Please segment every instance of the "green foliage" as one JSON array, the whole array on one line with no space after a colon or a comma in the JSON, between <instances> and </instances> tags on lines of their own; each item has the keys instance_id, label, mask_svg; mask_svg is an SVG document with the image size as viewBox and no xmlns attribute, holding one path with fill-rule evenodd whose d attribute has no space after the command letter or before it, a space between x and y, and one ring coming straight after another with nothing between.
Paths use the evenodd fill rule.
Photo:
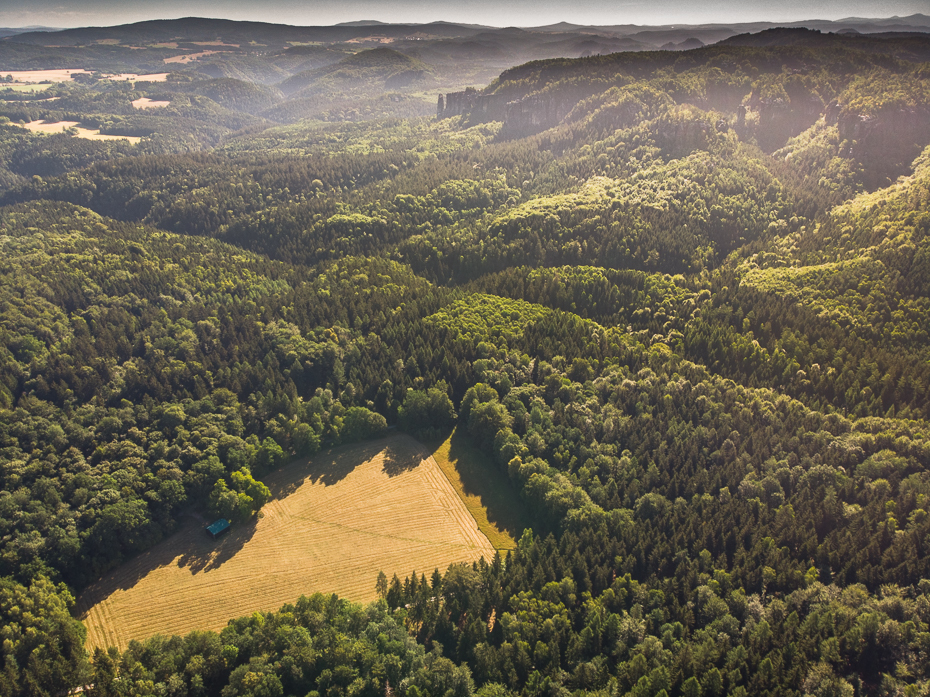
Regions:
<instances>
[{"instance_id":1,"label":"green foliage","mask_svg":"<svg viewBox=\"0 0 930 697\"><path fill-rule=\"evenodd\" d=\"M856 37L779 29L695 51L628 53L533 62L504 72L461 117L400 119L435 109L427 90L442 83L430 54L299 45L260 56L230 50L203 57L197 71L154 87L99 81L50 87L51 103L20 95L0 103L0 264L0 557L4 695L47 694L90 683L95 694L497 696L524 695L924 694L928 689L930 466L930 162L925 38ZM271 497L260 478L294 456L385 434L389 423L421 437L437 436L457 420L522 495L534 519L509 557L375 582L380 601L365 608L322 595L231 622L222 632L156 638L84 657L67 586L76 591L173 531L186 506L238 521L249 520ZM137 145L31 134L13 124L41 119L69 120L144 139ZM131 103L144 95L171 105L140 113Z\"/></svg>"},{"instance_id":2,"label":"green foliage","mask_svg":"<svg viewBox=\"0 0 930 697\"><path fill-rule=\"evenodd\" d=\"M447 393L437 388L431 388L427 390L420 390L408 389L403 402L398 411L398 424L401 429L418 437L428 437L446 432L455 425L455 414L453 404Z\"/></svg>"},{"instance_id":3,"label":"green foliage","mask_svg":"<svg viewBox=\"0 0 930 697\"><path fill-rule=\"evenodd\" d=\"M246 518L251 511L251 501L244 494L240 502L240 496L235 491L231 491L224 479L218 479L209 497L209 512L213 516L230 520L235 520L241 517Z\"/></svg>"},{"instance_id":4,"label":"green foliage","mask_svg":"<svg viewBox=\"0 0 930 697\"><path fill-rule=\"evenodd\" d=\"M340 435L343 442L348 443L379 437L384 435L387 425L385 417L364 407L354 406L346 410Z\"/></svg>"},{"instance_id":5,"label":"green foliage","mask_svg":"<svg viewBox=\"0 0 930 697\"><path fill-rule=\"evenodd\" d=\"M87 678L86 654L84 648L86 632L82 624L70 616L75 600L64 584L55 585L46 578L37 576L29 585L23 585L11 579L0 579L0 631L3 663L0 693L5 697L15 695L56 695L62 685L77 685Z\"/></svg>"},{"instance_id":6,"label":"green foliage","mask_svg":"<svg viewBox=\"0 0 930 697\"><path fill-rule=\"evenodd\" d=\"M228 695L263 695L340 693L350 687L362 694L382 694L389 685L408 694L442 694L470 697L474 686L468 668L440 656L438 652L428 654L408 634L402 621L393 615L383 601L363 608L332 596L306 596L274 613L259 613L233 621L221 633L195 632L185 637L157 637L142 643L136 642L116 661L101 652L93 659L95 694L110 695L126 689L151 690L155 684L172 685L178 690ZM283 662L270 659L280 650L288 656Z\"/></svg>"},{"instance_id":7,"label":"green foliage","mask_svg":"<svg viewBox=\"0 0 930 697\"><path fill-rule=\"evenodd\" d=\"M217 480L210 494L208 502L208 510L213 517L226 519L232 521L244 521L261 510L262 506L271 499L271 493L267 486L253 478L249 472L244 470L233 471L230 476L231 486L222 478Z\"/></svg>"},{"instance_id":8,"label":"green foliage","mask_svg":"<svg viewBox=\"0 0 930 697\"><path fill-rule=\"evenodd\" d=\"M512 419L505 406L496 400L496 398L486 402L480 402L472 406L468 411L468 425L469 431L479 444L488 447L492 444L495 438L502 429L508 428L512 423Z\"/></svg>"},{"instance_id":9,"label":"green foliage","mask_svg":"<svg viewBox=\"0 0 930 697\"><path fill-rule=\"evenodd\" d=\"M265 438L260 447L255 454L254 466L261 472L264 472L275 469L285 463L286 456L282 448L271 436Z\"/></svg>"},{"instance_id":10,"label":"green foliage","mask_svg":"<svg viewBox=\"0 0 930 697\"><path fill-rule=\"evenodd\" d=\"M545 308L521 301L510 300L483 294L471 295L444 308L438 313L425 319L448 331L451 336L465 342L477 344L481 351L481 344L504 347L522 335L525 328L532 323L546 317L549 311Z\"/></svg>"},{"instance_id":11,"label":"green foliage","mask_svg":"<svg viewBox=\"0 0 930 697\"><path fill-rule=\"evenodd\" d=\"M921 108L926 109L930 104L930 94L925 76L920 74L919 69L903 72L885 69L877 69L854 77L840 96L840 101L846 109L853 113L866 116L876 116L885 111Z\"/></svg>"}]
</instances>

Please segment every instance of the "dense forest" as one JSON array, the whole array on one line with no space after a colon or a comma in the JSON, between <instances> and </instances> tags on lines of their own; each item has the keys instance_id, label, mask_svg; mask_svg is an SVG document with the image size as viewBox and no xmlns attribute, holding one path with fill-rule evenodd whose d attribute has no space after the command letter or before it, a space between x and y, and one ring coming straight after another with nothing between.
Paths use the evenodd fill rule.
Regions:
<instances>
[{"instance_id":1,"label":"dense forest","mask_svg":"<svg viewBox=\"0 0 930 697\"><path fill-rule=\"evenodd\" d=\"M118 82L99 75L33 92L0 93L0 696L59 695L79 686L89 695L499 697L647 697L927 695L930 682L930 37L917 34L863 35L775 29L688 51L653 51L543 60L510 68L436 117L434 88L448 69L408 51L310 46L273 54L275 79L258 80L256 58L238 78L178 70L164 82ZM292 456L382 435L391 426L428 439L456 427L507 475L535 515L514 551L474 564L370 580L381 599L365 607L312 591L279 610L230 620L228 627L86 652L84 627L73 615L75 593L175 531L186 509L248 520L271 496L261 479ZM70 131L47 135L24 127L44 119L141 139L87 140ZM166 104L148 111L132 106L142 98Z\"/></svg>"}]
</instances>

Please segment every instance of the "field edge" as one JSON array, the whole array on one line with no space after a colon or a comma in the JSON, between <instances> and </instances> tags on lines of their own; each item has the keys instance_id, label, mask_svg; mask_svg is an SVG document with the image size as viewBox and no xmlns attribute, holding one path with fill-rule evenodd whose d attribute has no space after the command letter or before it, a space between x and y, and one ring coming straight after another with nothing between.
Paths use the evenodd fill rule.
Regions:
<instances>
[{"instance_id":1,"label":"field edge","mask_svg":"<svg viewBox=\"0 0 930 697\"><path fill-rule=\"evenodd\" d=\"M524 529L531 528L528 512L523 501L509 480L482 451L477 448L466 435L456 428L444 440L427 443L427 447L442 472L477 524L480 531L497 551L503 554L516 548L518 539Z\"/></svg>"}]
</instances>

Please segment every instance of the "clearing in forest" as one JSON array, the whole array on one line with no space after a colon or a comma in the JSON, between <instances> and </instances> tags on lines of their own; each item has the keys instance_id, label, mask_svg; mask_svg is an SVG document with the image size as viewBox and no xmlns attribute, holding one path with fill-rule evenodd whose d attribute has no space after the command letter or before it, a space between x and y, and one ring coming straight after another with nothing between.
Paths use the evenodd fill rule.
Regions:
<instances>
[{"instance_id":1,"label":"clearing in forest","mask_svg":"<svg viewBox=\"0 0 930 697\"><path fill-rule=\"evenodd\" d=\"M168 73L155 73L147 74L125 73L109 75L105 78L112 81L146 82L165 82L167 78Z\"/></svg>"},{"instance_id":2,"label":"clearing in forest","mask_svg":"<svg viewBox=\"0 0 930 697\"><path fill-rule=\"evenodd\" d=\"M149 98L143 97L130 102L135 109L142 109L161 108L170 106L170 101L166 100L153 100Z\"/></svg>"},{"instance_id":3,"label":"clearing in forest","mask_svg":"<svg viewBox=\"0 0 930 697\"><path fill-rule=\"evenodd\" d=\"M13 92L22 93L35 93L44 91L52 86L51 83L47 83L35 84L31 83L25 84L20 84L0 83L0 93L4 92L8 90ZM47 100L34 100L37 101L50 101L46 99ZM58 98L50 98L54 100Z\"/></svg>"},{"instance_id":4,"label":"clearing in forest","mask_svg":"<svg viewBox=\"0 0 930 697\"><path fill-rule=\"evenodd\" d=\"M181 63L187 63L198 60L199 58L221 52L216 50L206 50L195 53L183 54L163 59L164 64Z\"/></svg>"},{"instance_id":5,"label":"clearing in forest","mask_svg":"<svg viewBox=\"0 0 930 697\"><path fill-rule=\"evenodd\" d=\"M189 520L179 532L126 564L80 594L77 611L87 627L89 649L114 645L124 649L131 639L143 639L156 634L183 634L195 629L221 629L229 619L261 610L274 610L306 593L335 593L355 601L373 601L378 570L403 577L415 571L429 575L435 567L445 571L449 564L493 557L494 549L428 451L414 439L400 435L387 439L339 448L314 456L311 461L296 460L265 479L275 498L263 508L263 518L235 526L227 535L213 542L204 531L205 521Z\"/></svg>"},{"instance_id":6,"label":"clearing in forest","mask_svg":"<svg viewBox=\"0 0 930 697\"><path fill-rule=\"evenodd\" d=\"M82 69L51 69L47 70L40 70L0 71L3 76L11 75L14 82L21 83L37 83L45 81L54 82L63 82L72 81L75 74L89 74L89 71Z\"/></svg>"},{"instance_id":7,"label":"clearing in forest","mask_svg":"<svg viewBox=\"0 0 930 697\"><path fill-rule=\"evenodd\" d=\"M457 428L448 438L434 449L433 457L475 520L479 529L502 555L515 548L524 529L531 527L529 514L523 501L504 472L463 433Z\"/></svg>"},{"instance_id":8,"label":"clearing in forest","mask_svg":"<svg viewBox=\"0 0 930 697\"><path fill-rule=\"evenodd\" d=\"M79 122L69 121L48 122L40 120L37 120L22 124L15 124L32 132L49 134L65 132L69 129L73 129L74 136L90 140L127 140L134 144L138 144L141 140L141 137L135 136L128 136L101 134L98 130L92 130L78 126Z\"/></svg>"}]
</instances>

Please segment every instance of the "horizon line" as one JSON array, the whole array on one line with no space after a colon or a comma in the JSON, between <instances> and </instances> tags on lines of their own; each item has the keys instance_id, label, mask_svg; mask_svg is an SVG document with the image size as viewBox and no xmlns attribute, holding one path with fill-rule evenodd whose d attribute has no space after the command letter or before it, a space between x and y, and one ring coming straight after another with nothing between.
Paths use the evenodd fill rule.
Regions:
<instances>
[{"instance_id":1,"label":"horizon line","mask_svg":"<svg viewBox=\"0 0 930 697\"><path fill-rule=\"evenodd\" d=\"M930 19L930 15L918 12L906 15L875 16L871 17L859 16L849 16L838 19L815 17L793 20L782 20L760 19L731 22L711 21L698 23L690 22L671 22L664 24L642 24L634 23L591 24L561 20L538 25L499 25L438 19L422 22L391 22L371 18L367 19L346 20L329 24L294 24L279 22L198 15L190 15L174 17L155 17L114 24L86 24L53 27L41 25L13 26L3 26L2 29L19 30L23 33L34 32L45 32L50 33L80 29L104 29L153 22L174 22L188 20L204 20L300 28L335 28L356 25L363 27L369 22L373 28L379 25L388 26L415 26L422 27L439 24L492 29L539 29L563 24L583 28L633 27L646 29L651 28L722 27L755 24L765 24L780 25L819 22L839 23L848 22L902 20L914 17L924 17Z\"/></svg>"}]
</instances>

